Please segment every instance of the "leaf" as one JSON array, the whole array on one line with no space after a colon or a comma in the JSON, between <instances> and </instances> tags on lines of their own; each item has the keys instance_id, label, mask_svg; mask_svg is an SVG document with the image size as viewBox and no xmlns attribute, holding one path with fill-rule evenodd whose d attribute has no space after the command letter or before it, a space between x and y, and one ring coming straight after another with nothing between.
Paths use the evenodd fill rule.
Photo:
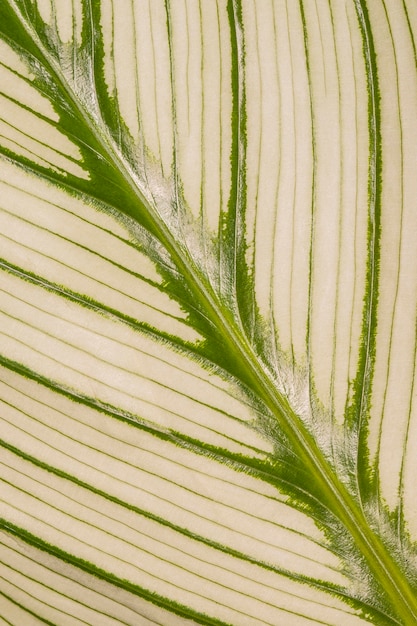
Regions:
<instances>
[{"instance_id":1,"label":"leaf","mask_svg":"<svg viewBox=\"0 0 417 626\"><path fill-rule=\"evenodd\" d=\"M415 624L417 620L417 515L414 482L416 451L415 363L417 290L415 173L417 143L416 8L407 0L252 1L120 0L5 0L0 6L1 421L1 482L0 620L2 624L170 624L297 625Z\"/></svg>"}]
</instances>

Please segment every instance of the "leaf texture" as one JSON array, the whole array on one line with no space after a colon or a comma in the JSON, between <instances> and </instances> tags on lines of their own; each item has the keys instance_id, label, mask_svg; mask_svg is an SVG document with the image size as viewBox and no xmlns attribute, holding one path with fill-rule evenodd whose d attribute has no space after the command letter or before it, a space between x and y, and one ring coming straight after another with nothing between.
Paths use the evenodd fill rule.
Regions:
<instances>
[{"instance_id":1,"label":"leaf texture","mask_svg":"<svg viewBox=\"0 0 417 626\"><path fill-rule=\"evenodd\" d=\"M1 624L124 624L335 625L411 625L417 622L416 553L417 515L414 482L416 447L415 367L417 294L415 240L417 227L415 163L417 140L416 10L412 2L391 0L209 0L5 0L0 7L0 359L1 479L0 620Z\"/></svg>"}]
</instances>

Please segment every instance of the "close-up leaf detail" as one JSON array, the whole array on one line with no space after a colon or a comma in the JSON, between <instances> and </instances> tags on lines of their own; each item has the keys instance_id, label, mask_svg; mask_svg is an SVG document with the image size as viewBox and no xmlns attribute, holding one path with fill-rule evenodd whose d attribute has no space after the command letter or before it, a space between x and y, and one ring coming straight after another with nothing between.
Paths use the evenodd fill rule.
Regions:
<instances>
[{"instance_id":1,"label":"close-up leaf detail","mask_svg":"<svg viewBox=\"0 0 417 626\"><path fill-rule=\"evenodd\" d=\"M417 3L413 0L0 0L0 626L119 626L203 624L215 626L412 626L417 624L417 371Z\"/></svg>"}]
</instances>

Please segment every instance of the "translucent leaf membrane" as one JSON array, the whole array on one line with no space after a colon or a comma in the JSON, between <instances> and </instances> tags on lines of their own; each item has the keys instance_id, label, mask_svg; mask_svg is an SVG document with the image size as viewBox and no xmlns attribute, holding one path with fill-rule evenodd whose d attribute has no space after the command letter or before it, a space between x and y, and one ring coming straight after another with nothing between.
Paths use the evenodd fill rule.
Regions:
<instances>
[{"instance_id":1,"label":"translucent leaf membrane","mask_svg":"<svg viewBox=\"0 0 417 626\"><path fill-rule=\"evenodd\" d=\"M62 0L62 2L56 3L51 0L39 0L30 3L36 5L41 17L59 39L62 44L69 44L80 43L82 28L82 0Z\"/></svg>"},{"instance_id":2,"label":"translucent leaf membrane","mask_svg":"<svg viewBox=\"0 0 417 626\"><path fill-rule=\"evenodd\" d=\"M266 6L247 1L243 3L243 21L247 41L245 47L245 74L247 94L247 227L250 261L254 266L257 302L262 314L270 318L277 331L278 342L287 359L302 368L309 364L311 390L318 401L339 422L343 422L345 409L351 398L350 382L355 378L358 364L366 270L366 244L368 224L368 97L359 23L353 5L336 3L325 5L286 3L271 3ZM291 375L286 390L292 393Z\"/></svg>"},{"instance_id":3,"label":"translucent leaf membrane","mask_svg":"<svg viewBox=\"0 0 417 626\"><path fill-rule=\"evenodd\" d=\"M194 234L194 248L198 248L199 263L210 270L212 282L219 283L219 271L213 262L212 235L218 234L222 216L228 208L231 180L230 162L232 146L230 117L232 110L230 27L226 1L199 6L192 2L134 1L113 2L108 0L96 4L91 9L80 2L73 5L70 19L71 2L56 8L54 3L42 7L35 2L21 0L22 16L29 16L28 29L36 21L48 47L54 49L60 64L60 72L98 124L103 118L109 125L104 134L118 153L121 149L128 162L128 167L141 180L141 191L181 236L190 231L190 219L180 211L172 212L172 200L177 208L183 204L194 218L200 218L204 227ZM90 58L85 53L91 33L95 43L94 56ZM87 23L82 41L78 32L83 16ZM88 78L91 73L94 58L94 91ZM62 30L65 19L72 25L72 32Z\"/></svg>"},{"instance_id":4,"label":"translucent leaf membrane","mask_svg":"<svg viewBox=\"0 0 417 626\"><path fill-rule=\"evenodd\" d=\"M231 104L230 73L230 36L225 2L198 5L192 2L182 1L166 5L162 0L118 3L107 0L101 6L101 30L103 39L105 80L110 93L116 97L121 117L135 139L141 131L147 150L156 163L160 163L162 173L166 178L171 175L174 158L178 192L183 196L192 213L197 217L203 217L208 227L217 232L220 212L226 210L229 193L230 177L229 159L231 147L230 126ZM132 18L126 23L126 15Z\"/></svg>"},{"instance_id":5,"label":"translucent leaf membrane","mask_svg":"<svg viewBox=\"0 0 417 626\"><path fill-rule=\"evenodd\" d=\"M89 299L133 319L139 319L150 326L157 326L160 330L176 334L187 340L195 339L197 335L183 323L184 315L180 309L157 285L162 281L151 261L130 244L127 232L116 223L97 211L93 202L87 203L37 179L3 161L0 177L1 198L0 209L2 253L7 262L27 273L35 274L50 283L76 294L88 294ZM32 186L37 182L35 194Z\"/></svg>"},{"instance_id":6,"label":"translucent leaf membrane","mask_svg":"<svg viewBox=\"0 0 417 626\"><path fill-rule=\"evenodd\" d=\"M3 148L40 166L58 173L64 176L74 176L84 179L90 177L82 164L80 148L55 125L59 119L51 101L41 93L34 82L35 76L32 72L29 62L29 57L19 56L6 42L2 41L0 47L0 110L0 144Z\"/></svg>"},{"instance_id":7,"label":"translucent leaf membrane","mask_svg":"<svg viewBox=\"0 0 417 626\"><path fill-rule=\"evenodd\" d=\"M415 42L415 15L408 13L406 4L396 7L391 3L382 2L381 6L371 2L369 9L370 18L378 27L375 32L375 49L384 69L380 76L383 169L382 174L383 181L381 203L381 282L379 299L374 381L373 385L369 440L371 459L375 467L380 494L391 510L399 510L400 524L405 523L413 538L417 537L417 512L415 495L416 447L416 433L417 421L415 387L417 286L416 280L417 262L415 251L415 239L417 231L417 217L415 206L417 183L413 164L416 160L417 122L417 94Z\"/></svg>"},{"instance_id":8,"label":"translucent leaf membrane","mask_svg":"<svg viewBox=\"0 0 417 626\"><path fill-rule=\"evenodd\" d=\"M355 378L358 365L366 268L366 243L368 224L368 98L360 29L354 5L331 3L325 6L312 4L282 3L259 4L247 1L243 3L243 21L245 32L245 73L247 96L247 214L248 260L254 266L256 303L276 327L278 343L289 363L296 363L302 368L309 365L311 390L321 406L339 422L343 422L346 407L351 399L351 383ZM284 375L286 392L296 394L293 382Z\"/></svg>"},{"instance_id":9,"label":"translucent leaf membrane","mask_svg":"<svg viewBox=\"0 0 417 626\"><path fill-rule=\"evenodd\" d=\"M345 582L338 570L338 559L320 545L323 541L312 522L277 499L275 490L251 477L177 446L170 441L127 424L115 423L114 418L72 401L18 375L2 370L3 409L8 406L9 419L3 420L3 450L1 456L2 514L9 524L29 532L50 545L120 579L126 579L140 588L213 615L228 623L275 623L279 618L295 624L305 616L328 624L356 623L356 618L344 609L340 602L285 576L243 560L243 555L272 566L310 573L336 584Z\"/></svg>"},{"instance_id":10,"label":"translucent leaf membrane","mask_svg":"<svg viewBox=\"0 0 417 626\"><path fill-rule=\"evenodd\" d=\"M212 443L220 445L224 435L234 440L237 448L245 441L249 446L256 445L258 437L241 423L252 418L245 406L231 400L220 382L216 401L216 384L210 385L210 376L196 364L193 371L185 358L175 355L170 347L138 334L126 325L119 325L108 316L100 316L88 306L91 302L120 316L128 315L155 327L157 331L170 332L188 339L198 337L195 331L179 319L181 312L176 303L153 285L130 273L123 256L117 257L118 248L139 269L152 274L151 262L124 240L95 224L97 211L61 193L62 208L57 202L58 191L48 187L44 188L47 200L42 202L43 218L35 225L9 214L15 208L19 213L22 190L14 186L5 183L5 189L2 232L6 232L3 251L7 256L1 273L3 354L7 358L16 360L65 386L74 388L83 395L96 397L123 410L160 423L161 427L188 431L188 435L200 439L199 430L202 424L213 437ZM94 242L92 251L74 240L81 222L80 232ZM16 175L23 188L28 181L27 176L17 169ZM237 416L231 415L229 428L224 426L224 416L237 408ZM98 249L109 250L113 260L94 252L94 246ZM38 197L29 196L31 212L39 201ZM181 361L185 362L182 379L176 370ZM60 297L60 291L76 295L72 300ZM46 290L39 285L46 282L50 289ZM28 193L22 197L28 202Z\"/></svg>"},{"instance_id":11,"label":"translucent leaf membrane","mask_svg":"<svg viewBox=\"0 0 417 626\"><path fill-rule=\"evenodd\" d=\"M104 112L108 108L108 95L117 106L118 116L112 115L113 133L122 137L126 126L143 167L138 169L139 176L144 180L144 192L156 205L159 212L184 241L184 245L209 274L212 283L219 285L219 271L213 259L212 235L218 235L222 216L228 208L231 182L230 162L232 149L231 128L232 100L230 27L226 2L197 4L193 2L145 2L102 2L95 15L103 57L104 89L97 95ZM196 220L199 225L190 242L190 224ZM132 18L126 22L126 15Z\"/></svg>"},{"instance_id":12,"label":"translucent leaf membrane","mask_svg":"<svg viewBox=\"0 0 417 626\"><path fill-rule=\"evenodd\" d=\"M120 588L116 588L112 585L57 558L19 540L7 532L2 532L0 546L0 579L4 594L0 600L0 606L6 623L44 624L46 620L64 626L73 626L84 623L99 623L105 626L115 626L121 624L125 626L149 625L169 623L178 626L185 623L192 625L194 622L167 611Z\"/></svg>"},{"instance_id":13,"label":"translucent leaf membrane","mask_svg":"<svg viewBox=\"0 0 417 626\"><path fill-rule=\"evenodd\" d=\"M366 242L368 223L368 151L367 112L368 98L363 59L361 55L361 36L354 6L331 3L327 8L307 5L305 14L311 85L313 126L313 148L316 158L312 221L311 258L311 280L309 326L310 361L312 384L320 401L329 408L338 422L343 421L345 409L350 399L350 383L356 374L359 352L366 270ZM330 49L332 54L325 53Z\"/></svg>"},{"instance_id":14,"label":"translucent leaf membrane","mask_svg":"<svg viewBox=\"0 0 417 626\"><path fill-rule=\"evenodd\" d=\"M106 86L116 100L122 123L126 125L135 143L139 144L139 132L152 161L160 166L162 175L169 176L172 163L173 146L172 139L173 132L171 110L170 62L164 1L160 0L153 2L142 0L133 3L129 0L118 2L106 0L100 4L100 27L104 50L104 66Z\"/></svg>"},{"instance_id":15,"label":"translucent leaf membrane","mask_svg":"<svg viewBox=\"0 0 417 626\"><path fill-rule=\"evenodd\" d=\"M176 147L176 166L185 201L192 211L202 215L206 225L214 234L218 231L220 214L226 211L230 192L230 171L232 98L230 77L231 69L230 56L231 52L230 33L226 2L197 4L186 2L171 4L169 16L172 23L171 50L173 68L174 100L176 125L175 143Z\"/></svg>"},{"instance_id":16,"label":"translucent leaf membrane","mask_svg":"<svg viewBox=\"0 0 417 626\"><path fill-rule=\"evenodd\" d=\"M276 323L279 344L284 353L301 365L305 365L306 355L305 341L307 324L312 165L311 142L311 124L305 54L300 12L295 3L272 3L265 11L255 2L244 4L248 12L244 13L248 44L246 48L246 76L248 92L247 112L248 116L248 194L247 199L248 235L253 236L253 258L256 280L257 299L263 315L270 316ZM254 97L260 92L262 97Z\"/></svg>"},{"instance_id":17,"label":"translucent leaf membrane","mask_svg":"<svg viewBox=\"0 0 417 626\"><path fill-rule=\"evenodd\" d=\"M270 446L251 430L245 427L245 421L250 419L247 408L229 400L228 393L205 380L204 373L196 369L195 375L182 370L177 374L175 361L169 363L170 351L162 345L159 350L155 342L137 340L133 333L125 333L112 323L100 318L95 322L95 313L78 311L76 306L47 293L39 294L35 288L30 289L24 282L9 275L2 275L2 323L3 353L6 358L13 359L66 387L76 389L78 394L99 399L123 411L157 423L163 428L182 432L197 439L206 439L215 446L230 441L236 451L254 446L268 450ZM237 412L227 420L229 408ZM40 297L44 298L42 306L37 302ZM228 406L221 402L224 397Z\"/></svg>"}]
</instances>

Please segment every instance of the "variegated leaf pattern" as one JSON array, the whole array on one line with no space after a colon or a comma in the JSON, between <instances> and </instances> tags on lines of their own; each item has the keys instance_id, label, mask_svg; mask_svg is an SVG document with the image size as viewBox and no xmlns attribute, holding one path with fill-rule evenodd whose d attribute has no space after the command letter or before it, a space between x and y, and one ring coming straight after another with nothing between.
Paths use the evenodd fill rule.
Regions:
<instances>
[{"instance_id":1,"label":"variegated leaf pattern","mask_svg":"<svg viewBox=\"0 0 417 626\"><path fill-rule=\"evenodd\" d=\"M417 8L412 0L3 0L0 6L0 524L0 625L210 625L406 625L417 623L416 389L417 233L417 54L416 50Z\"/></svg>"}]
</instances>

